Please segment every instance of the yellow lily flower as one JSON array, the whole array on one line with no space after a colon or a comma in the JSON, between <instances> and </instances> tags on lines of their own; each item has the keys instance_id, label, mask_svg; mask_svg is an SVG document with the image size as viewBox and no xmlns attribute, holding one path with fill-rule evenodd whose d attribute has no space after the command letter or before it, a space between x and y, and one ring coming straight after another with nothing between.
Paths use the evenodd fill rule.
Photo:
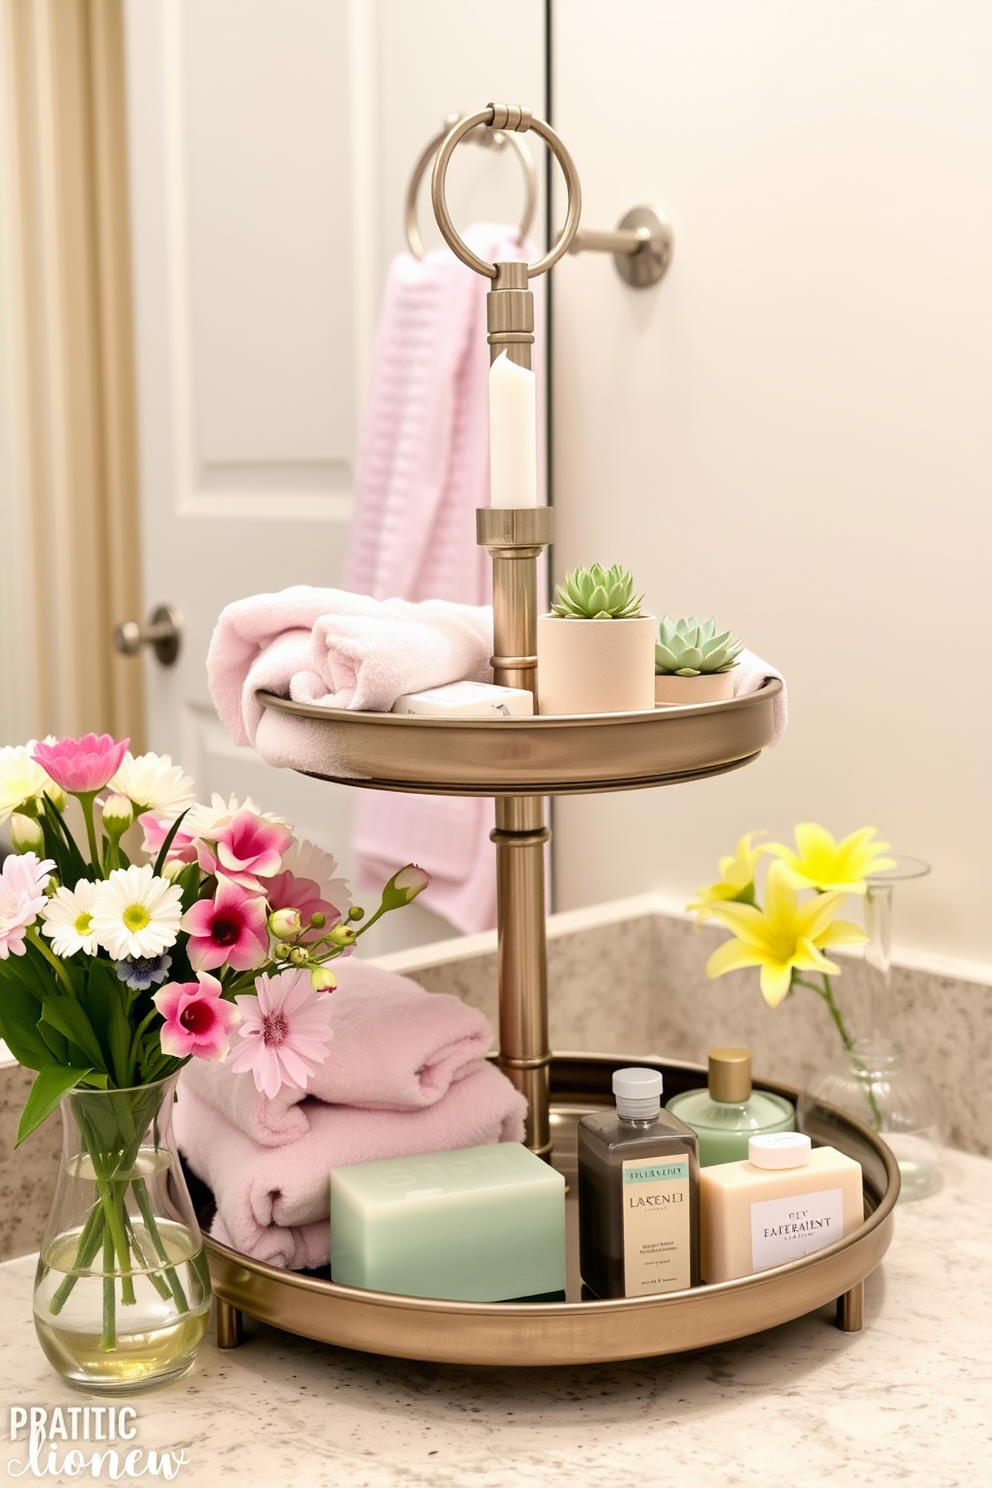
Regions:
<instances>
[{"instance_id":1,"label":"yellow lily flower","mask_svg":"<svg viewBox=\"0 0 992 1488\"><path fill-rule=\"evenodd\" d=\"M838 891L846 893L865 893L867 876L894 867L895 860L884 856L890 844L870 841L878 829L871 826L859 829L838 843L828 831L814 822L797 825L795 832L798 853L780 844L768 844L767 850L785 862L799 886L806 886L825 891Z\"/></svg>"},{"instance_id":2,"label":"yellow lily flower","mask_svg":"<svg viewBox=\"0 0 992 1488\"><path fill-rule=\"evenodd\" d=\"M697 888L696 893L697 897L687 905L687 912L696 914L698 922L712 917L711 911L713 904L735 899L753 883L758 860L767 849L767 845L752 846L752 840L763 832L751 832L744 835L738 842L735 854L719 858L720 880L708 886Z\"/></svg>"},{"instance_id":3,"label":"yellow lily flower","mask_svg":"<svg viewBox=\"0 0 992 1488\"><path fill-rule=\"evenodd\" d=\"M839 974L840 969L823 954L823 947L864 944L869 939L859 926L834 918L845 894L839 891L825 892L800 905L788 868L777 860L770 865L766 886L764 909L742 903L725 902L711 905L710 916L723 922L736 937L720 946L710 957L705 971L712 979L735 969L760 966L761 992L770 1006L778 1006L790 989L793 970Z\"/></svg>"}]
</instances>

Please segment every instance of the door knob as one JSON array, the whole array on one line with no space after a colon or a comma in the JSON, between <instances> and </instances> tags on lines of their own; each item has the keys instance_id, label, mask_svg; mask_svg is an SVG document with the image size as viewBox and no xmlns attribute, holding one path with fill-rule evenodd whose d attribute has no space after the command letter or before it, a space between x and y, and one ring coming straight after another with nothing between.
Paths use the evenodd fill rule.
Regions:
<instances>
[{"instance_id":1,"label":"door knob","mask_svg":"<svg viewBox=\"0 0 992 1488\"><path fill-rule=\"evenodd\" d=\"M117 625L114 634L114 647L117 652L125 656L136 656L144 645L151 645L159 663L165 667L175 663L179 655L182 631L182 616L178 610L168 605L160 605L153 610L147 624L143 626L133 620L126 620Z\"/></svg>"}]
</instances>

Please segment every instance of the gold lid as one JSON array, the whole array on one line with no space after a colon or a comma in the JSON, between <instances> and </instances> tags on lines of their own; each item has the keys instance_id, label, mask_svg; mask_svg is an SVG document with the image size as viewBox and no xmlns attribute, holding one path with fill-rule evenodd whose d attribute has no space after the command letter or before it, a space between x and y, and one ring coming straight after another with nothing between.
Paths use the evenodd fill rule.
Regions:
<instances>
[{"instance_id":1,"label":"gold lid","mask_svg":"<svg viewBox=\"0 0 992 1488\"><path fill-rule=\"evenodd\" d=\"M711 1098L718 1101L740 1103L747 1101L752 1094L751 1055L749 1050L737 1047L726 1047L712 1050L708 1052L708 1087Z\"/></svg>"}]
</instances>

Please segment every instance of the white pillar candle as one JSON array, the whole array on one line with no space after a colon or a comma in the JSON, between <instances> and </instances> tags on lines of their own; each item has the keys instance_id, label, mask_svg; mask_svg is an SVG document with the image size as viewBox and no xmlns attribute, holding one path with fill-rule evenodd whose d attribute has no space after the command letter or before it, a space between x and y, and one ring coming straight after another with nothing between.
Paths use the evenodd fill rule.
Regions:
<instances>
[{"instance_id":1,"label":"white pillar candle","mask_svg":"<svg viewBox=\"0 0 992 1488\"><path fill-rule=\"evenodd\" d=\"M537 503L536 398L534 372L516 365L504 351L496 359L490 369L489 387L491 507L512 508L536 507Z\"/></svg>"}]
</instances>

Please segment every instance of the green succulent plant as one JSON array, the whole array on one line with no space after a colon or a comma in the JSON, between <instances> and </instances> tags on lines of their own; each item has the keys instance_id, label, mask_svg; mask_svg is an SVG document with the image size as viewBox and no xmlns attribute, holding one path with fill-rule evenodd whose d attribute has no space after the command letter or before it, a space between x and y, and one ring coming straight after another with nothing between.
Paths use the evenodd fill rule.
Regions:
<instances>
[{"instance_id":1,"label":"green succulent plant","mask_svg":"<svg viewBox=\"0 0 992 1488\"><path fill-rule=\"evenodd\" d=\"M556 586L557 597L552 606L553 613L563 618L635 618L640 616L641 595L633 596L633 582L630 572L615 565L606 570L597 563L587 568L577 567L566 574L562 582Z\"/></svg>"},{"instance_id":2,"label":"green succulent plant","mask_svg":"<svg viewBox=\"0 0 992 1488\"><path fill-rule=\"evenodd\" d=\"M715 621L712 617L701 622L694 616L673 620L666 616L659 621L656 634L655 663L657 672L688 677L727 671L737 664L736 658L742 647L742 642L733 638L730 630L717 634Z\"/></svg>"}]
</instances>

